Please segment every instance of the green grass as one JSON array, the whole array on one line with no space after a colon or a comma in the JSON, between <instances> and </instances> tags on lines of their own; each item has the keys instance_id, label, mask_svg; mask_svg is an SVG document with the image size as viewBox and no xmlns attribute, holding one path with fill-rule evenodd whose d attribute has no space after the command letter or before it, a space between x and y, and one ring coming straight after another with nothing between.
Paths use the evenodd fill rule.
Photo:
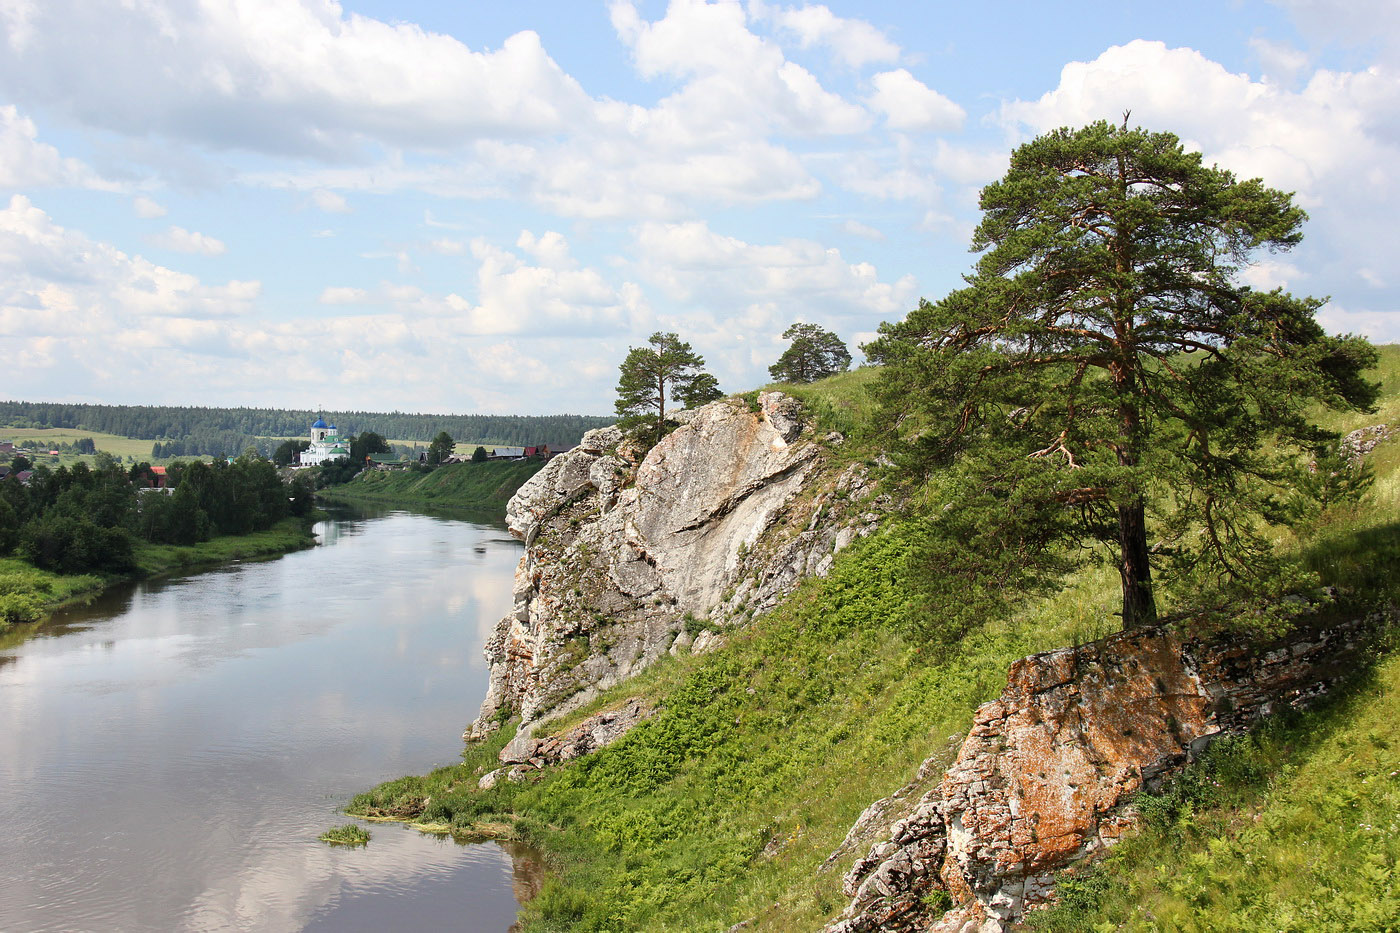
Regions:
<instances>
[{"instance_id":1,"label":"green grass","mask_svg":"<svg viewBox=\"0 0 1400 933\"><path fill-rule=\"evenodd\" d=\"M808 581L785 607L759 620L714 654L666 662L602 698L605 704L641 691L663 699L663 710L614 746L530 785L501 784L485 794L475 790L479 770L490 768L507 735L469 751L462 765L387 784L353 801L350 813L409 816L468 832L481 821L515 820L516 832L563 868L524 910L528 930L710 929L753 917L756 929L813 929L840 906L840 874L859 851L824 873L818 869L868 803L904 785L928 753L940 749L950 761L972 709L1001 691L1008 663L1030 652L1102 635L1113 628L1114 577L1095 572L1015 620L979 631L944 661L902 639L892 630L904 605L902 536L895 530L851 547L828 579Z\"/></svg>"},{"instance_id":2,"label":"green grass","mask_svg":"<svg viewBox=\"0 0 1400 933\"><path fill-rule=\"evenodd\" d=\"M554 873L522 915L525 931L716 930L749 919L749 931L817 929L845 905L839 879L869 840L822 868L863 808L907 783L928 755L950 763L977 705L1001 692L1009 663L1025 654L1095 639L1116 630L1119 587L1115 571L1096 564L1071 577L1061 591L971 633L949 652L910 642L900 634L912 592L907 535L892 522L881 533L844 551L827 579L806 581L783 607L759 619L710 655L669 659L599 697L592 710L641 694L658 702L659 712L610 748L521 784L502 782L486 793L475 789L513 729L467 750L462 764L385 784L353 800L350 811L368 817L413 819L465 835L500 826L546 853ZM1135 917L1154 929L1252 929L1239 919L1271 898L1291 907L1269 914L1270 929L1387 929L1373 917L1391 909L1400 789L1393 757L1400 744L1400 661L1386 658L1368 684L1313 717L1278 724L1240 743L1219 746L1193 786L1157 806L1157 829L1123 846L1122 872L1069 880L1065 929L1113 929ZM1377 482L1360 506L1333 511L1310 528L1299 549L1308 565L1341 591L1339 614L1400 599L1400 482L1394 443L1376 453ZM863 436L865 370L804 387L779 387L803 398L825 429L849 433L848 455L869 456L878 445ZM1157 922L1134 910L1138 900L1160 905ZM1273 859L1254 888L1238 878ZM1337 428L1376 423L1382 415L1361 415ZM1138 895L1105 893L1130 884Z\"/></svg>"},{"instance_id":3,"label":"green grass","mask_svg":"<svg viewBox=\"0 0 1400 933\"><path fill-rule=\"evenodd\" d=\"M542 468L544 462L539 460L491 461L479 463L447 464L425 474L405 469L384 471L366 470L349 483L320 491L319 495L331 501L363 502L400 505L415 505L464 509L502 511L510 498L521 485Z\"/></svg>"},{"instance_id":4,"label":"green grass","mask_svg":"<svg viewBox=\"0 0 1400 933\"><path fill-rule=\"evenodd\" d=\"M815 418L818 428L824 432L836 431L856 437L863 437L874 422L875 406L868 389L878 375L879 367L865 366L808 384L771 384L765 389L782 391L801 400Z\"/></svg>"},{"instance_id":5,"label":"green grass","mask_svg":"<svg viewBox=\"0 0 1400 933\"><path fill-rule=\"evenodd\" d=\"M132 456L138 461L150 460L154 441L73 428L16 428L0 427L0 440L10 440L18 444L32 439L56 446L61 443L73 443L82 438L92 438L97 449L121 458ZM35 462L47 462L47 453L36 451Z\"/></svg>"},{"instance_id":6,"label":"green grass","mask_svg":"<svg viewBox=\"0 0 1400 933\"><path fill-rule=\"evenodd\" d=\"M320 835L319 840L333 846L362 846L367 845L371 838L371 833L367 830L355 823L349 823L330 829Z\"/></svg>"},{"instance_id":7,"label":"green grass","mask_svg":"<svg viewBox=\"0 0 1400 933\"><path fill-rule=\"evenodd\" d=\"M0 558L0 648L10 647L14 641L22 639L26 623L35 622L57 607L95 594L109 584L102 576L91 574L65 576L36 568L18 557Z\"/></svg>"},{"instance_id":8,"label":"green grass","mask_svg":"<svg viewBox=\"0 0 1400 933\"><path fill-rule=\"evenodd\" d=\"M138 541L134 553L138 576L144 577L179 572L237 560L254 560L263 559L314 546L316 540L310 530L311 521L299 518L285 518L269 529L244 535L221 536L193 545L161 545Z\"/></svg>"}]
</instances>

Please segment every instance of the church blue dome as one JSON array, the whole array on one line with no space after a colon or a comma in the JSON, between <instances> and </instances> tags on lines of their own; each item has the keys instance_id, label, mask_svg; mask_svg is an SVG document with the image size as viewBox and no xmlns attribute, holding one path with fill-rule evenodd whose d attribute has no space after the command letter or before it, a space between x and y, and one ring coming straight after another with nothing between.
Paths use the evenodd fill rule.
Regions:
<instances>
[{"instance_id":1,"label":"church blue dome","mask_svg":"<svg viewBox=\"0 0 1400 933\"><path fill-rule=\"evenodd\" d=\"M310 426L314 429L324 429L329 427L324 420L318 417L317 421Z\"/></svg>"}]
</instances>

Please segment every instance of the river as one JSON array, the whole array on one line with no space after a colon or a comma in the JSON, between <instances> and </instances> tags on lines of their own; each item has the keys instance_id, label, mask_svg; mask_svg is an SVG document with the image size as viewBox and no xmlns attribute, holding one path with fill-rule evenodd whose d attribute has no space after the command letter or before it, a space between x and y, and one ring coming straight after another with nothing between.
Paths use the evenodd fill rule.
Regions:
<instances>
[{"instance_id":1,"label":"river","mask_svg":"<svg viewBox=\"0 0 1400 933\"><path fill-rule=\"evenodd\" d=\"M353 794L381 781L458 760L460 731L474 715L487 687L482 643L508 606L520 545L500 527L397 511L372 513L336 506L317 529L320 546L283 557L111 590L87 607L64 612L17 646L0 651L0 928L9 933L36 931L206 931L508 930L518 907L514 887L528 884L528 857L515 873L511 854L494 844L460 846L398 824L374 824L367 848L332 848L315 837L348 819L339 811Z\"/></svg>"}]
</instances>

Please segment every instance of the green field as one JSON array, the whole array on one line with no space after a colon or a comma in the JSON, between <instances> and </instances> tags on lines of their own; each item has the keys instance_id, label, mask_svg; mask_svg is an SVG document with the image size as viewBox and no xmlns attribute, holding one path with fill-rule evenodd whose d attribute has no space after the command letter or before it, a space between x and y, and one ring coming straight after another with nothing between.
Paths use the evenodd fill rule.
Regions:
<instances>
[{"instance_id":1,"label":"green field","mask_svg":"<svg viewBox=\"0 0 1400 933\"><path fill-rule=\"evenodd\" d=\"M0 428L0 440L10 440L18 445L33 440L55 447L61 443L71 444L83 438L91 438L98 449L119 458L133 457L138 461L149 460L154 441L68 428L7 428ZM40 463L48 462L43 450L36 450L35 462ZM92 457L66 456L63 462L75 462L81 459L91 461Z\"/></svg>"}]
</instances>

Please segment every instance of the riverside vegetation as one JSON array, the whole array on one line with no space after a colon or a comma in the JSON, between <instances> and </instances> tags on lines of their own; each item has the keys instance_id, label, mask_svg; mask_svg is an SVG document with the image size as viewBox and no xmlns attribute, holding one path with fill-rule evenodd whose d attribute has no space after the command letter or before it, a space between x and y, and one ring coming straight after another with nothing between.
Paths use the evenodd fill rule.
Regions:
<instances>
[{"instance_id":1,"label":"riverside vegetation","mask_svg":"<svg viewBox=\"0 0 1400 933\"><path fill-rule=\"evenodd\" d=\"M951 762L973 709L1000 692L1009 663L1026 654L1095 639L1118 628L1119 573L1106 561L1077 569L1057 590L946 641L931 640L914 599L922 532L918 522L895 522L839 555L828 578L807 580L785 606L756 620L711 654L668 658L550 728L561 730L585 714L642 696L661 710L612 746L525 783L500 782L482 793L476 783L512 735L511 727L466 750L462 764L388 783L352 801L352 814L414 820L425 827L470 838L478 832L518 837L546 852L555 872L521 916L527 930L712 929L748 919L755 930L816 930L844 905L840 876L857 852L827 861L865 805L902 787L929 753L942 747ZM1141 838L1103 872L1135 872L1135 889L1174 903L1202 929L1230 928L1238 907L1227 892L1201 893L1232 874L1248 850L1232 838L1239 824L1274 826L1271 847L1280 866L1302 862L1324 871L1329 853L1340 858L1394 822L1400 703L1391 660L1332 707L1265 730L1218 752L1240 767L1205 763L1179 804L1167 802ZM1376 480L1359 503L1338 503L1276 542L1342 595L1326 612L1347 614L1400 599L1394 572L1400 553L1400 454L1385 443L1370 456ZM847 433L841 457L869 459L880 451L863 386L878 374L868 367L793 391L827 426ZM1044 917L1056 929L1093 929L1100 911L1131 910L1133 898L1095 901L1116 882L1071 882L1062 907ZM1378 414L1325 416L1327 427L1347 431L1400 416L1400 348L1386 347L1380 354ZM1237 889L1242 897L1269 897L1300 917L1308 916L1317 878L1274 870ZM1394 878L1368 871L1327 875L1334 906L1385 900ZM1353 781L1326 810L1311 806L1332 760L1350 756ZM1192 870L1191 884L1177 884L1183 846ZM1137 914L1142 929L1178 928ZM1341 826L1328 816L1342 808L1357 815Z\"/></svg>"},{"instance_id":2,"label":"riverside vegetation","mask_svg":"<svg viewBox=\"0 0 1400 933\"><path fill-rule=\"evenodd\" d=\"M525 459L442 464L430 470L421 471L411 468L385 471L365 469L349 482L324 488L317 494L328 501L410 506L493 512L498 517L513 494L543 466L545 460Z\"/></svg>"},{"instance_id":3,"label":"riverside vegetation","mask_svg":"<svg viewBox=\"0 0 1400 933\"><path fill-rule=\"evenodd\" d=\"M231 462L173 464L167 472L174 493L137 492L147 487L151 475L143 463L125 471L111 456L99 452L94 469L83 463L51 470L41 465L26 486L12 475L0 483L0 556L0 580L0 633L18 624L35 621L60 604L89 595L118 580L150 576L228 560L269 556L312 545L313 495L308 477L285 481L270 463L251 451Z\"/></svg>"}]
</instances>

